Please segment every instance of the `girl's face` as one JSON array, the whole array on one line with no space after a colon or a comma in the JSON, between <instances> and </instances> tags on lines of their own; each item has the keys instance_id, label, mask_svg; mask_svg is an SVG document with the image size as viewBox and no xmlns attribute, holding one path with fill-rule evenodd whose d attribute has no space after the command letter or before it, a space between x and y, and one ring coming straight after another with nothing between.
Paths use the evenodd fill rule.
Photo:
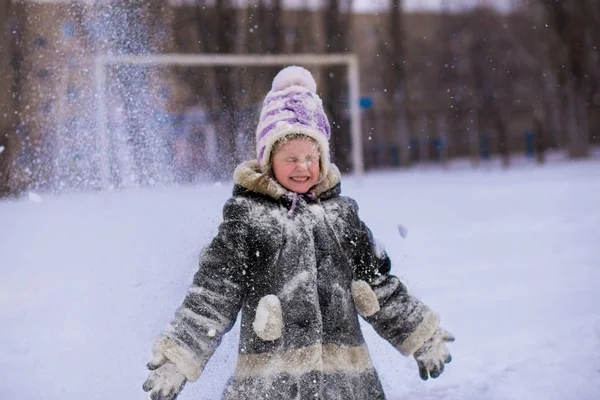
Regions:
<instances>
[{"instance_id":1,"label":"girl's face","mask_svg":"<svg viewBox=\"0 0 600 400\"><path fill-rule=\"evenodd\" d=\"M289 190L300 194L305 193L313 186L317 183L320 171L320 154L316 142L309 138L296 138L283 143L278 146L273 156L272 163L273 172L276 180L285 188Z\"/></svg>"}]
</instances>

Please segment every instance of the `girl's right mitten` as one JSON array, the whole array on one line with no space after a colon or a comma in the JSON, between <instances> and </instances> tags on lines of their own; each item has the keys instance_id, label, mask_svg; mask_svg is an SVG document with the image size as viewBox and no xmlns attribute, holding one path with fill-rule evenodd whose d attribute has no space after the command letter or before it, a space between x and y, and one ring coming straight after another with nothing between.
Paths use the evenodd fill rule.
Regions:
<instances>
[{"instance_id":1,"label":"girl's right mitten","mask_svg":"<svg viewBox=\"0 0 600 400\"><path fill-rule=\"evenodd\" d=\"M174 400L182 390L186 382L186 378L179 370L175 364L169 361L163 355L157 355L148 363L148 367L151 371L147 379L143 385L143 390L150 393L150 399L155 400Z\"/></svg>"}]
</instances>

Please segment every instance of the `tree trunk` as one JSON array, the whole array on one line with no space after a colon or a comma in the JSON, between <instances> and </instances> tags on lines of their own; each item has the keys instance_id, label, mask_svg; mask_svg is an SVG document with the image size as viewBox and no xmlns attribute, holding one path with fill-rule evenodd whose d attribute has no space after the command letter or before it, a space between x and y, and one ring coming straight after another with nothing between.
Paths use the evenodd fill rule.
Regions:
<instances>
[{"instance_id":1,"label":"tree trunk","mask_svg":"<svg viewBox=\"0 0 600 400\"><path fill-rule=\"evenodd\" d=\"M470 151L470 155L471 163L474 168L478 167L480 163L480 153L481 153L479 136L480 134L479 115L478 110L471 110L472 116L469 125L468 138Z\"/></svg>"},{"instance_id":2,"label":"tree trunk","mask_svg":"<svg viewBox=\"0 0 600 400\"><path fill-rule=\"evenodd\" d=\"M596 1L567 0L552 2L538 0L544 6L553 29L565 54L564 60L560 60L560 65L558 74L564 90L563 94L566 132L568 139L568 153L571 158L585 157L588 153L589 141L589 133L587 104L591 81L597 73L593 68L593 57L598 51L592 44L593 28L597 29L594 19L598 15Z\"/></svg>"},{"instance_id":3,"label":"tree trunk","mask_svg":"<svg viewBox=\"0 0 600 400\"><path fill-rule=\"evenodd\" d=\"M582 112L582 108L581 101L574 88L573 82L569 81L566 88L566 99L565 114L568 142L568 153L570 158L578 158L585 157L587 150L585 145L584 138L588 133L584 131L585 126L582 126L581 116Z\"/></svg>"},{"instance_id":4,"label":"tree trunk","mask_svg":"<svg viewBox=\"0 0 600 400\"><path fill-rule=\"evenodd\" d=\"M427 122L426 118L422 118L420 122L420 126L421 128L418 133L419 143L419 154L418 163L426 163L429 159L430 154L429 153L429 144L430 138L429 129L429 125Z\"/></svg>"},{"instance_id":5,"label":"tree trunk","mask_svg":"<svg viewBox=\"0 0 600 400\"><path fill-rule=\"evenodd\" d=\"M577 110L578 129L579 147L579 153L580 157L585 157L589 156L589 108L586 100L584 95L580 94L577 98L577 104L576 102Z\"/></svg>"},{"instance_id":6,"label":"tree trunk","mask_svg":"<svg viewBox=\"0 0 600 400\"><path fill-rule=\"evenodd\" d=\"M8 160L14 160L14 147L9 143L9 139L13 134L14 103L12 95L13 83L13 67L11 63L13 55L12 40L9 33L13 30L9 28L11 9L11 2L6 0L0 1L0 54L4 55L0 60L0 108L6 115L0 115L0 197L7 196L10 192L10 184L11 162Z\"/></svg>"},{"instance_id":7,"label":"tree trunk","mask_svg":"<svg viewBox=\"0 0 600 400\"><path fill-rule=\"evenodd\" d=\"M436 119L437 132L438 140L438 146L441 146L435 150L439 153L439 161L442 166L447 167L449 159L449 153L448 126L447 119L444 114L439 114Z\"/></svg>"},{"instance_id":8,"label":"tree trunk","mask_svg":"<svg viewBox=\"0 0 600 400\"><path fill-rule=\"evenodd\" d=\"M399 93L395 108L396 112L396 133L398 138L400 165L404 166L408 166L411 164L409 143L409 129L406 105L402 94ZM424 143L425 147L428 143Z\"/></svg>"},{"instance_id":9,"label":"tree trunk","mask_svg":"<svg viewBox=\"0 0 600 400\"><path fill-rule=\"evenodd\" d=\"M386 40L383 41L381 51L384 55L388 65L384 71L383 79L384 81L384 87L388 88L385 94L388 104L393 107L394 113L393 129L395 137L392 141L398 144L398 152L399 164L403 166L407 166L411 164L411 153L409 145L410 136L409 117L409 111L406 103L408 96L408 89L406 84L405 55L406 57L405 40L406 34L404 30L403 19L403 4L402 0L391 0L389 7Z\"/></svg>"},{"instance_id":10,"label":"tree trunk","mask_svg":"<svg viewBox=\"0 0 600 400\"><path fill-rule=\"evenodd\" d=\"M551 146L561 146L566 142L565 133L563 129L563 123L561 109L561 97L560 92L556 90L557 84L555 75L548 70L543 74L544 86L544 98L543 111L536 117L546 116L543 124L541 125L546 127L545 142L545 147L547 148ZM550 136L552 139L550 142Z\"/></svg>"},{"instance_id":11,"label":"tree trunk","mask_svg":"<svg viewBox=\"0 0 600 400\"><path fill-rule=\"evenodd\" d=\"M329 113L331 128L331 138L332 158L342 172L350 171L352 167L351 154L351 140L348 120L345 116L345 110L351 106L347 102L349 91L345 89L347 80L345 66L333 66L323 70L326 84L324 104ZM348 13L342 12L342 5L339 0L329 0L324 15L324 21L327 50L330 53L348 52L348 42L347 38L349 28Z\"/></svg>"},{"instance_id":12,"label":"tree trunk","mask_svg":"<svg viewBox=\"0 0 600 400\"><path fill-rule=\"evenodd\" d=\"M218 178L223 179L230 177L240 158L236 150L238 121L236 117L237 104L234 88L235 82L234 78L235 74L231 67L214 67L215 74L217 105L217 124L218 130L217 145L218 153L221 158L221 168L215 172ZM214 53L235 53L236 11L228 0L217 0L215 7L217 24L215 34Z\"/></svg>"},{"instance_id":13,"label":"tree trunk","mask_svg":"<svg viewBox=\"0 0 600 400\"><path fill-rule=\"evenodd\" d=\"M534 142L536 158L536 162L539 164L544 164L546 160L546 142L545 138L546 136L544 126L542 123L540 116L536 114L533 120L534 138Z\"/></svg>"},{"instance_id":14,"label":"tree trunk","mask_svg":"<svg viewBox=\"0 0 600 400\"><path fill-rule=\"evenodd\" d=\"M501 156L502 162L502 166L507 169L510 165L510 155L508 137L505 120L500 116L496 118L496 130L498 142L498 149Z\"/></svg>"},{"instance_id":15,"label":"tree trunk","mask_svg":"<svg viewBox=\"0 0 600 400\"><path fill-rule=\"evenodd\" d=\"M10 62L12 77L10 78L10 88L12 100L9 106L12 112L8 122L9 126L8 136L6 138L6 147L0 158L3 158L6 166L6 172L4 176L6 193L13 195L23 191L29 186L30 182L29 178L20 164L21 155L26 145L23 135L23 125L20 120L15 114L22 108L22 91L24 79L23 50L23 23L26 19L25 10L25 5L9 2L7 11L7 15L12 22L12 38L7 38L7 48L10 53Z\"/></svg>"}]
</instances>

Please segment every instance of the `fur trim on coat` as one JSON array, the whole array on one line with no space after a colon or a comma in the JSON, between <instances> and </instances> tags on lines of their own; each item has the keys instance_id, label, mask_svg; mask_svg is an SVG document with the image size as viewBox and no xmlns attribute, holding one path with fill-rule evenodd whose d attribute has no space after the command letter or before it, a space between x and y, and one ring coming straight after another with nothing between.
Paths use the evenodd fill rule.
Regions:
<instances>
[{"instance_id":1,"label":"fur trim on coat","mask_svg":"<svg viewBox=\"0 0 600 400\"><path fill-rule=\"evenodd\" d=\"M235 184L248 190L256 193L264 195L277 200L290 192L282 186L268 173L261 171L260 167L257 160L251 160L238 165L234 172L234 180ZM327 175L319 181L312 191L317 197L330 190L340 183L341 179L341 175L339 169L333 164L331 164L328 171Z\"/></svg>"}]
</instances>

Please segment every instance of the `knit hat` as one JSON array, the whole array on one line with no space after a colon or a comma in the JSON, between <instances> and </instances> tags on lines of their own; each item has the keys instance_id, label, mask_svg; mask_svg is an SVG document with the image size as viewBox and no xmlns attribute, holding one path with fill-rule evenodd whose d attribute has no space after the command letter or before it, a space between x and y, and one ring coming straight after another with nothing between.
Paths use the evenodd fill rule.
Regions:
<instances>
[{"instance_id":1,"label":"knit hat","mask_svg":"<svg viewBox=\"0 0 600 400\"><path fill-rule=\"evenodd\" d=\"M321 177L325 177L330 167L329 150L330 126L320 98L316 93L316 83L310 72L302 67L292 66L283 69L277 74L272 83L272 88L264 100L256 132L256 146L258 163L263 171L270 169L271 155L275 143L288 135L299 134L307 136L315 140L319 146L320 154L320 169Z\"/></svg>"}]
</instances>

